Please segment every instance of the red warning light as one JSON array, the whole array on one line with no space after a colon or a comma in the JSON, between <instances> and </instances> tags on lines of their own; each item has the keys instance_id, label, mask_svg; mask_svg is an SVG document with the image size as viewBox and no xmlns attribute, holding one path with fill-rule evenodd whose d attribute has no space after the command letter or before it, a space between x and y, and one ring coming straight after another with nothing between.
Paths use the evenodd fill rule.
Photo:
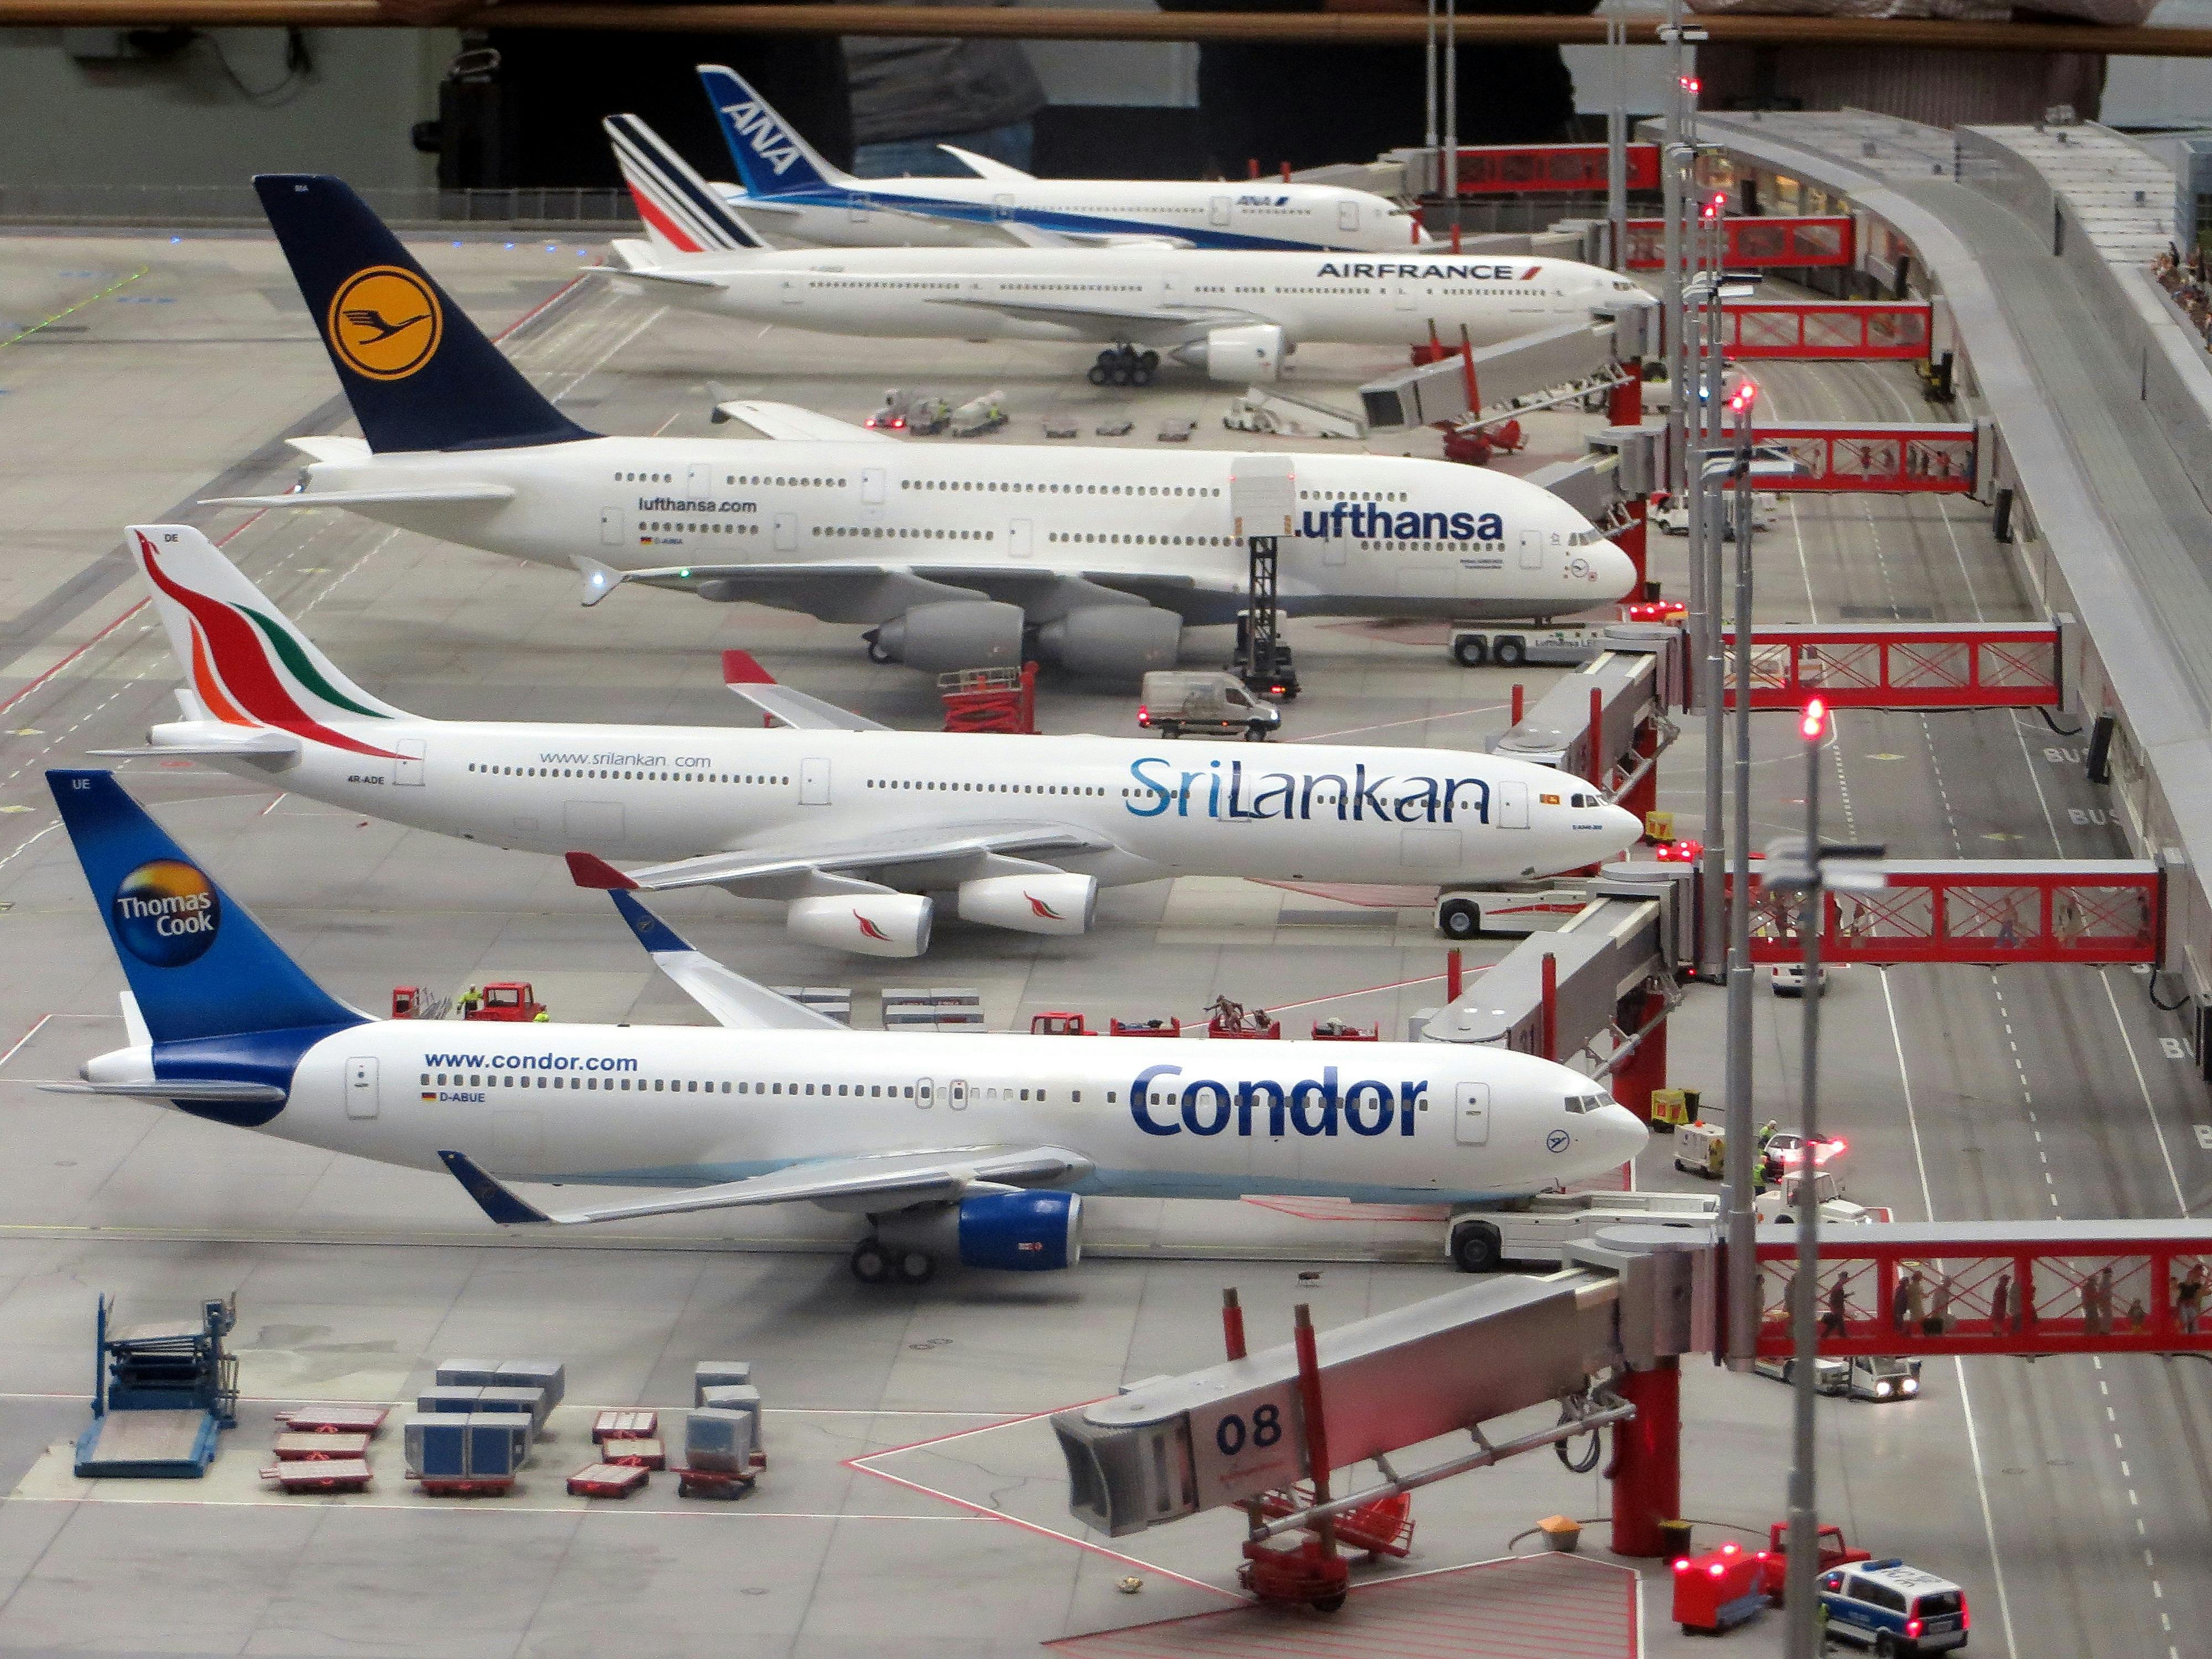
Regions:
<instances>
[{"instance_id":1,"label":"red warning light","mask_svg":"<svg viewBox=\"0 0 2212 1659\"><path fill-rule=\"evenodd\" d=\"M1701 79L1693 76L1685 76L1679 78L1679 84L1681 90L1692 95L1698 94L1701 90Z\"/></svg>"},{"instance_id":2,"label":"red warning light","mask_svg":"<svg viewBox=\"0 0 2212 1659\"><path fill-rule=\"evenodd\" d=\"M1801 721L1801 733L1808 740L1818 740L1824 733L1828 712L1824 700L1816 696L1808 701L1805 706Z\"/></svg>"},{"instance_id":3,"label":"red warning light","mask_svg":"<svg viewBox=\"0 0 2212 1659\"><path fill-rule=\"evenodd\" d=\"M1702 857L1704 848L1701 842L1686 838L1659 843L1655 847L1655 858L1660 861L1694 864Z\"/></svg>"}]
</instances>

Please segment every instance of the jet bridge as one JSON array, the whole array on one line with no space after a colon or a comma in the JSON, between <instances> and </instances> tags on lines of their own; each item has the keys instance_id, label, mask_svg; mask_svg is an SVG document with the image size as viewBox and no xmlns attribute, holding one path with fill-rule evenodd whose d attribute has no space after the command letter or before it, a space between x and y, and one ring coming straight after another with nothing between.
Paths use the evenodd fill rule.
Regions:
<instances>
[{"instance_id":1,"label":"jet bridge","mask_svg":"<svg viewBox=\"0 0 2212 1659\"><path fill-rule=\"evenodd\" d=\"M1620 368L1656 353L1658 336L1657 307L1648 299L1624 295L1617 311L1593 313L1589 322L1567 324L1481 348L1457 350L1432 362L1414 365L1360 387L1363 410L1370 430L1403 429L1481 415L1497 418L1606 391L1631 374Z\"/></svg>"}]
</instances>

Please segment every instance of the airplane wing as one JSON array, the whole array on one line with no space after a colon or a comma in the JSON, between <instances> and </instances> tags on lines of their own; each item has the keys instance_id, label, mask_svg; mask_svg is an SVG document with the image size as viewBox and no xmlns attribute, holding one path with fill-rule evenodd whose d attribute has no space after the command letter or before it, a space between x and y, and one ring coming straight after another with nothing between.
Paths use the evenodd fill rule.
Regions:
<instances>
[{"instance_id":1,"label":"airplane wing","mask_svg":"<svg viewBox=\"0 0 2212 1659\"><path fill-rule=\"evenodd\" d=\"M815 410L792 404L768 400L733 399L716 403L714 407L714 420L736 420L770 440L843 441L863 439L892 444L898 441L887 434Z\"/></svg>"},{"instance_id":2,"label":"airplane wing","mask_svg":"<svg viewBox=\"0 0 2212 1659\"><path fill-rule=\"evenodd\" d=\"M367 459L371 453L365 441L356 437L336 435L297 436L286 441L290 446L317 461L359 461Z\"/></svg>"},{"instance_id":3,"label":"airplane wing","mask_svg":"<svg viewBox=\"0 0 2212 1659\"><path fill-rule=\"evenodd\" d=\"M1035 182L1036 176L1010 165L949 143L939 143L939 148L955 157L981 178L1012 182Z\"/></svg>"},{"instance_id":4,"label":"airplane wing","mask_svg":"<svg viewBox=\"0 0 2212 1659\"><path fill-rule=\"evenodd\" d=\"M747 651L730 648L723 653L723 676L729 689L787 726L802 729L864 731L890 728L796 690L779 685Z\"/></svg>"},{"instance_id":5,"label":"airplane wing","mask_svg":"<svg viewBox=\"0 0 2212 1659\"><path fill-rule=\"evenodd\" d=\"M609 895L659 969L726 1028L751 1030L847 1030L841 1023L747 979L695 949L625 891L617 889Z\"/></svg>"},{"instance_id":6,"label":"airplane wing","mask_svg":"<svg viewBox=\"0 0 2212 1659\"><path fill-rule=\"evenodd\" d=\"M38 1084L40 1091L74 1096L105 1096L147 1100L173 1100L215 1103L280 1103L287 1098L286 1091L274 1085L257 1081L198 1079L94 1083L58 1081Z\"/></svg>"},{"instance_id":7,"label":"airplane wing","mask_svg":"<svg viewBox=\"0 0 2212 1659\"><path fill-rule=\"evenodd\" d=\"M982 864L995 860L1036 860L1109 850L1114 844L1097 834L1067 824L998 824L969 828L949 826L890 832L866 840L819 845L803 851L750 849L711 854L623 872L590 853L571 852L567 856L573 880L580 887L606 890L660 891L718 884L736 894L827 875L865 881L871 875L972 861Z\"/></svg>"},{"instance_id":8,"label":"airplane wing","mask_svg":"<svg viewBox=\"0 0 2212 1659\"><path fill-rule=\"evenodd\" d=\"M958 1200L972 1192L1068 1185L1090 1174L1092 1161L1066 1148L975 1146L902 1152L810 1161L765 1176L690 1190L667 1198L564 1212L545 1212L523 1200L460 1152L441 1151L438 1156L491 1220L501 1224L576 1224L789 1202L811 1201L834 1209L878 1212Z\"/></svg>"},{"instance_id":9,"label":"airplane wing","mask_svg":"<svg viewBox=\"0 0 2212 1659\"><path fill-rule=\"evenodd\" d=\"M443 485L360 490L298 490L276 495L203 499L200 504L302 508L344 507L401 504L492 504L513 500L516 493L513 486L491 483L459 482Z\"/></svg>"},{"instance_id":10,"label":"airplane wing","mask_svg":"<svg viewBox=\"0 0 2212 1659\"><path fill-rule=\"evenodd\" d=\"M1169 234L1121 233L1053 229L1012 221L994 222L989 226L1018 245L1037 248L1049 249L1075 246L1105 247L1149 246L1168 248L1188 248L1195 246L1190 240Z\"/></svg>"}]
</instances>

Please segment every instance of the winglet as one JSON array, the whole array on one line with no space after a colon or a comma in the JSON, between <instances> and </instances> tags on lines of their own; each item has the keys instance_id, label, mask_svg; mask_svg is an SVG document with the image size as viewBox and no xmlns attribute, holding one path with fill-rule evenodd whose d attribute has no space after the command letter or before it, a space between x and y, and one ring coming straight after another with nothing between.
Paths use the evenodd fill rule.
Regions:
<instances>
[{"instance_id":1,"label":"winglet","mask_svg":"<svg viewBox=\"0 0 2212 1659\"><path fill-rule=\"evenodd\" d=\"M726 684L732 687L743 684L775 684L774 678L750 653L741 649L726 649L722 653L723 673Z\"/></svg>"},{"instance_id":2,"label":"winglet","mask_svg":"<svg viewBox=\"0 0 2212 1659\"><path fill-rule=\"evenodd\" d=\"M692 951L694 947L677 935L667 924L620 888L610 890L610 896L619 912L649 954Z\"/></svg>"},{"instance_id":3,"label":"winglet","mask_svg":"<svg viewBox=\"0 0 2212 1659\"><path fill-rule=\"evenodd\" d=\"M571 851L565 855L573 881L580 887L604 890L635 890L638 884L634 879L610 865L596 854L581 851Z\"/></svg>"},{"instance_id":4,"label":"winglet","mask_svg":"<svg viewBox=\"0 0 2212 1659\"><path fill-rule=\"evenodd\" d=\"M501 1225L549 1223L550 1218L510 1191L465 1154L453 1151L441 1151L437 1154L453 1175L492 1221Z\"/></svg>"},{"instance_id":5,"label":"winglet","mask_svg":"<svg viewBox=\"0 0 2212 1659\"><path fill-rule=\"evenodd\" d=\"M571 560L583 582L580 602L585 607L593 606L628 580L629 573L616 570L601 562L581 556L577 556Z\"/></svg>"}]
</instances>

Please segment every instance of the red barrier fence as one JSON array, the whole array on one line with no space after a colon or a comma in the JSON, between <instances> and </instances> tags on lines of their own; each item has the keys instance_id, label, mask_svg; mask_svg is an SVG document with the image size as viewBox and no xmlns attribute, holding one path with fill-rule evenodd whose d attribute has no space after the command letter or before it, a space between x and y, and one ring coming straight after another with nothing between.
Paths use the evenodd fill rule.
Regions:
<instances>
[{"instance_id":1,"label":"red barrier fence","mask_svg":"<svg viewBox=\"0 0 2212 1659\"><path fill-rule=\"evenodd\" d=\"M1763 489L1796 492L1973 493L1978 476L1978 429L1972 424L1875 423L1843 426L1779 425L1756 428L1757 444L1786 450L1801 470L1796 476L1762 483Z\"/></svg>"},{"instance_id":2,"label":"red barrier fence","mask_svg":"<svg viewBox=\"0 0 2212 1659\"><path fill-rule=\"evenodd\" d=\"M1916 361L1929 357L1932 331L1932 307L1923 301L1760 301L1725 304L1723 333L1725 354L1729 360Z\"/></svg>"},{"instance_id":3,"label":"red barrier fence","mask_svg":"<svg viewBox=\"0 0 2212 1659\"><path fill-rule=\"evenodd\" d=\"M1723 221L1726 240L1725 264L1729 270L1850 267L1856 261L1855 222L1847 216L1731 216ZM1628 266L1634 270L1664 269L1664 220L1632 218L1627 224ZM1604 174L1601 164L1598 187L1604 187Z\"/></svg>"},{"instance_id":4,"label":"red barrier fence","mask_svg":"<svg viewBox=\"0 0 2212 1659\"><path fill-rule=\"evenodd\" d=\"M1893 623L1863 625L1764 625L1753 629L1750 700L1753 709L1797 709L1816 694L1834 708L1903 709L2058 707L2062 699L2059 629L2050 623L1947 624ZM1726 629L1725 697L1732 708L1736 694L1733 629Z\"/></svg>"}]
</instances>

